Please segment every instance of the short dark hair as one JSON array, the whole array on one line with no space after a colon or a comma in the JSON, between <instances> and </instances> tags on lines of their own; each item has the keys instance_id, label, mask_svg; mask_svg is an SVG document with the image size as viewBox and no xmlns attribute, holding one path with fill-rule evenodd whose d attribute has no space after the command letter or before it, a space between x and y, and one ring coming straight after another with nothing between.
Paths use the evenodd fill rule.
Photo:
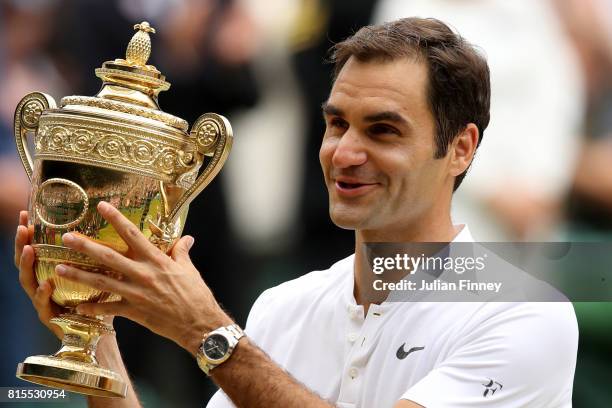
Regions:
<instances>
[{"instance_id":1,"label":"short dark hair","mask_svg":"<svg viewBox=\"0 0 612 408\"><path fill-rule=\"evenodd\" d=\"M441 21L431 18L426 19L411 17L382 24L363 27L352 36L330 48L331 62L335 64L334 81L351 55L363 62L379 59L384 61L405 57L421 59L426 62L428 71L427 98L436 123L436 151L434 157L439 158L446 156L449 144L464 130L468 123L473 123L478 127L479 137L476 149L480 145L490 117L490 75L486 59L467 41ZM457 190L467 172L467 170L456 177L453 190Z\"/></svg>"}]
</instances>

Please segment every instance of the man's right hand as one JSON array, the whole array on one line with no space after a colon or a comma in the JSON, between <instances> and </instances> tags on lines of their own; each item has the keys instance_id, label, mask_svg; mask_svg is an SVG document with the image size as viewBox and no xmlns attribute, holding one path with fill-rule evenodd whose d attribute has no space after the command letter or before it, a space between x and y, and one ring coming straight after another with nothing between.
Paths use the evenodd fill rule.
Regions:
<instances>
[{"instance_id":1,"label":"man's right hand","mask_svg":"<svg viewBox=\"0 0 612 408\"><path fill-rule=\"evenodd\" d=\"M64 334L58 325L50 323L50 319L62 313L62 308L51 300L53 289L51 282L47 280L38 284L34 269L34 251L31 242L33 234L33 226L28 226L28 211L21 211L15 239L15 254L14 261L19 271L19 280L23 288L32 302L38 314L39 320L61 340ZM141 407L121 358L115 336L102 336L97 347L97 356L101 365L118 373L128 384L128 393L125 399L118 398L114 399L92 397L88 397L88 406L94 408L137 408ZM105 316L105 322L112 325L113 316Z\"/></svg>"},{"instance_id":2,"label":"man's right hand","mask_svg":"<svg viewBox=\"0 0 612 408\"><path fill-rule=\"evenodd\" d=\"M27 211L21 211L19 215L19 225L17 229L15 240L15 256L14 261L16 266L19 270L19 280L21 285L32 302L38 314L40 321L59 338L62 339L63 333L59 326L50 323L50 319L61 314L61 308L51 300L51 295L53 291L51 282L47 280L38 285L34 270L34 250L30 244L32 235L31 232L32 227L28 227L28 215Z\"/></svg>"}]
</instances>

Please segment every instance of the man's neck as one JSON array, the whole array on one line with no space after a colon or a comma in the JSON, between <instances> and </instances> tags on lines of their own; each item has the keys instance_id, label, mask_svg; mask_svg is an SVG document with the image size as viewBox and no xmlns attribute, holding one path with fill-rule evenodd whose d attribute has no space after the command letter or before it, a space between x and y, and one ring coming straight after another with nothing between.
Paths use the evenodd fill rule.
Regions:
<instances>
[{"instance_id":1,"label":"man's neck","mask_svg":"<svg viewBox=\"0 0 612 408\"><path fill-rule=\"evenodd\" d=\"M354 296L357 303L364 306L365 315L367 315L369 307L372 302L365 294L369 292L366 288L371 288L376 277L372 272L365 252L364 243L376 242L412 243L423 242L451 242L461 230L460 226L454 226L449 217L439 223L429 224L426 229L415 226L412 228L408 227L401 231L369 231L357 230L355 234L354 284ZM381 293L381 299L386 298L387 293Z\"/></svg>"}]
</instances>

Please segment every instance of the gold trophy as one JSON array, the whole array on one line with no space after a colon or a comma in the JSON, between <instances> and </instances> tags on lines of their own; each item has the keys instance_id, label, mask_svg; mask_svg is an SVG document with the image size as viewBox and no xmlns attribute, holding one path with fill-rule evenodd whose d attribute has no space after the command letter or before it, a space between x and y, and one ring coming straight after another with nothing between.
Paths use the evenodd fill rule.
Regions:
<instances>
[{"instance_id":1,"label":"gold trophy","mask_svg":"<svg viewBox=\"0 0 612 408\"><path fill-rule=\"evenodd\" d=\"M137 226L160 250L167 251L181 235L190 203L218 173L228 157L232 142L230 123L222 116L210 113L200 116L189 131L185 120L161 111L157 101L159 92L169 89L170 85L155 67L146 64L151 52L150 34L156 31L146 22L133 26L137 31L127 46L126 58L106 62L94 72L104 83L96 97L70 96L62 98L59 109L51 96L38 92L30 93L21 100L15 111L15 135L18 152L32 184L29 208L29 230L35 254L35 270L38 283L49 279L53 287L52 301L65 308L65 313L52 319L64 332L61 350L50 356L31 356L17 366L17 377L35 383L90 395L125 398L127 382L116 373L99 365L94 354L100 335L115 335L113 328L99 317L88 317L76 314L74 308L81 303L118 301L119 296L57 277L55 267L60 263L71 264L84 270L121 277L87 257L63 246L61 236L68 231L74 231L125 254L128 247L114 229L95 210L100 200L110 202ZM27 133L33 133L35 156L29 155Z\"/></svg>"}]
</instances>

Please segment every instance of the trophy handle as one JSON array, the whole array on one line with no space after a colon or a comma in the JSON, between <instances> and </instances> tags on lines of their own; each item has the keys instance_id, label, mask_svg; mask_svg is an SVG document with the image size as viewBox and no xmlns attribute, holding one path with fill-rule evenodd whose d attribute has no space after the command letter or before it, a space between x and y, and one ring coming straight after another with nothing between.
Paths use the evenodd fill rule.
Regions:
<instances>
[{"instance_id":1,"label":"trophy handle","mask_svg":"<svg viewBox=\"0 0 612 408\"><path fill-rule=\"evenodd\" d=\"M232 129L228 120L223 116L213 113L207 113L200 116L195 122L190 132L190 136L195 139L199 153L203 156L212 156L210 161L206 167L197 178L193 185L180 197L170 214L168 218L172 224L175 221L177 216L193 201L214 178L219 172L227 160L233 141Z\"/></svg>"},{"instance_id":2,"label":"trophy handle","mask_svg":"<svg viewBox=\"0 0 612 408\"><path fill-rule=\"evenodd\" d=\"M26 137L28 132L37 132L39 121L41 115L44 110L56 108L56 102L51 96L40 92L34 92L28 94L20 100L15 111L14 122L15 141L18 153L30 181L32 180L33 168L33 164L32 157L27 147Z\"/></svg>"}]
</instances>

